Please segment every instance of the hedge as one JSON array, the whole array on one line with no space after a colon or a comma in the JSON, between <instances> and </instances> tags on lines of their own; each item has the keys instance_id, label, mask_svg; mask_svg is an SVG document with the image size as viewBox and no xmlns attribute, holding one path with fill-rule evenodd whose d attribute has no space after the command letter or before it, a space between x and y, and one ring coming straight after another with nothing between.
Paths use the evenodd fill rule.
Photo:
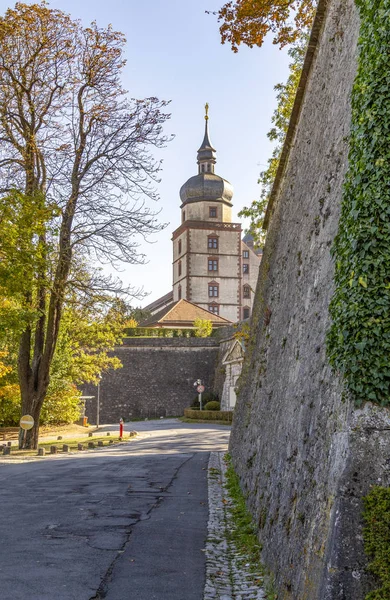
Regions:
<instances>
[{"instance_id":1,"label":"hedge","mask_svg":"<svg viewBox=\"0 0 390 600\"><path fill-rule=\"evenodd\" d=\"M216 421L214 420L225 421L231 423L233 419L233 411L211 411L201 410L203 411L188 409L184 409L184 415L186 418L198 420L205 420Z\"/></svg>"}]
</instances>

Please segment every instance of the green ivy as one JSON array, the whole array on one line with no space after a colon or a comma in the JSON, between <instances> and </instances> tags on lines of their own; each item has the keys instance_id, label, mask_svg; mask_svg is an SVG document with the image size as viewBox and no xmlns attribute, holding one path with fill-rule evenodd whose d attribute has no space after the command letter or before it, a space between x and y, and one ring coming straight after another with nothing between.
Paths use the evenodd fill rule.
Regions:
<instances>
[{"instance_id":1,"label":"green ivy","mask_svg":"<svg viewBox=\"0 0 390 600\"><path fill-rule=\"evenodd\" d=\"M390 404L390 0L356 0L361 20L358 69L352 96L352 125L349 158L349 167L344 188L339 230L332 249L335 262L335 291L330 307L332 322L327 341L329 359L332 366L343 375L346 384L358 406L368 399L383 406Z\"/></svg>"},{"instance_id":2,"label":"green ivy","mask_svg":"<svg viewBox=\"0 0 390 600\"><path fill-rule=\"evenodd\" d=\"M365 550L367 554L372 560L368 568L378 577L381 587L371 592L366 596L366 600L388 600L390 597L390 488L375 486L364 499L364 511L363 515L366 525L363 532L365 545Z\"/></svg>"}]
</instances>

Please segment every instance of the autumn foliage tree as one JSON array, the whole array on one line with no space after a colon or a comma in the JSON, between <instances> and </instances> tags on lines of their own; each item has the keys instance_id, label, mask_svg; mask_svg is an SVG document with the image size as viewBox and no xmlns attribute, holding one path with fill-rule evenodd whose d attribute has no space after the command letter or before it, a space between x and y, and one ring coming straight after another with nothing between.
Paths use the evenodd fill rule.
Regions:
<instances>
[{"instance_id":1,"label":"autumn foliage tree","mask_svg":"<svg viewBox=\"0 0 390 600\"><path fill-rule=\"evenodd\" d=\"M74 259L105 261L115 265L119 262L142 262L142 256L138 256L135 235L147 236L161 228L154 213L143 204L144 197L158 199L154 186L161 165L151 157L150 149L163 147L166 141L162 128L168 116L164 111L166 102L153 98L132 101L122 88L120 78L125 63L123 58L124 36L110 27L100 28L95 22L85 28L62 11L51 9L43 2L39 4L16 3L0 20L0 228L10 232L5 246L0 239L0 252L3 268L0 274L0 294L15 298L24 319L19 345L18 368L23 413L33 415L36 424L19 443L30 449L37 446L39 416L50 382L50 372L60 330L65 299L72 289L88 294L85 282L74 276ZM89 287L118 293L118 287L97 272L88 283ZM6 212L11 199L14 211ZM21 227L25 218L28 228Z\"/></svg>"},{"instance_id":2,"label":"autumn foliage tree","mask_svg":"<svg viewBox=\"0 0 390 600\"><path fill-rule=\"evenodd\" d=\"M276 144L266 170L260 173L259 182L261 186L260 198L253 201L249 206L242 209L238 216L250 219L249 231L255 239L255 243L260 246L264 243L265 233L262 228L269 197L276 174L303 66L307 43L318 0L239 0L226 2L216 14L220 23L221 43L230 43L232 50L236 53L241 43L250 47L261 47L267 35L273 35L273 43L282 47L289 45L289 54L292 59L289 66L289 75L287 81L276 85L277 105L272 118L273 125L268 134L268 138Z\"/></svg>"},{"instance_id":3,"label":"autumn foliage tree","mask_svg":"<svg viewBox=\"0 0 390 600\"><path fill-rule=\"evenodd\" d=\"M283 46L296 42L311 25L318 0L231 0L223 5L221 9L216 13L221 24L220 31L222 43L230 43L233 51L237 52L241 43L251 47L262 45L267 34L273 34L273 43Z\"/></svg>"}]
</instances>

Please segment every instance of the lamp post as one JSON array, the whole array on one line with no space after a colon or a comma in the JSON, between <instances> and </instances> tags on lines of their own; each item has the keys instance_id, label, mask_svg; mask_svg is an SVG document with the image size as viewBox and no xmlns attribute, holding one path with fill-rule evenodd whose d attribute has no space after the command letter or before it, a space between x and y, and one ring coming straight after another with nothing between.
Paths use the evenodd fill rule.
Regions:
<instances>
[{"instance_id":1,"label":"lamp post","mask_svg":"<svg viewBox=\"0 0 390 600\"><path fill-rule=\"evenodd\" d=\"M101 375L98 376L97 391L97 406L96 425L96 429L100 428L99 427L100 411L100 384L102 377Z\"/></svg>"}]
</instances>

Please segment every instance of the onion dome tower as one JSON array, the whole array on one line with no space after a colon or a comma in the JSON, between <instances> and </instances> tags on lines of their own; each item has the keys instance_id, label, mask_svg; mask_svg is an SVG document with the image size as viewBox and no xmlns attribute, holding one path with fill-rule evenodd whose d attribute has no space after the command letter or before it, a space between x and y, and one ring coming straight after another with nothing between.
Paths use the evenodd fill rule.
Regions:
<instances>
[{"instance_id":1,"label":"onion dome tower","mask_svg":"<svg viewBox=\"0 0 390 600\"><path fill-rule=\"evenodd\" d=\"M198 173L188 179L180 189L181 207L181 225L173 232L173 301L185 299L209 311L233 322L240 319L241 298L240 294L241 278L241 224L232 222L232 207L233 187L229 182L215 173L216 151L210 141L209 128L208 104L206 104L204 139L197 153Z\"/></svg>"},{"instance_id":2,"label":"onion dome tower","mask_svg":"<svg viewBox=\"0 0 390 600\"><path fill-rule=\"evenodd\" d=\"M232 185L226 180L215 174L216 152L210 141L208 127L208 104L206 104L205 125L205 130L203 142L197 153L198 174L187 180L185 184L181 187L180 192L182 215L182 221L186 220L201 219L208 220L207 212L207 207L203 207L204 210L200 211L200 207L192 207L192 203L207 202L209 207L215 203L216 215L212 219L216 218L220 221L231 222L231 214L233 191Z\"/></svg>"}]
</instances>

